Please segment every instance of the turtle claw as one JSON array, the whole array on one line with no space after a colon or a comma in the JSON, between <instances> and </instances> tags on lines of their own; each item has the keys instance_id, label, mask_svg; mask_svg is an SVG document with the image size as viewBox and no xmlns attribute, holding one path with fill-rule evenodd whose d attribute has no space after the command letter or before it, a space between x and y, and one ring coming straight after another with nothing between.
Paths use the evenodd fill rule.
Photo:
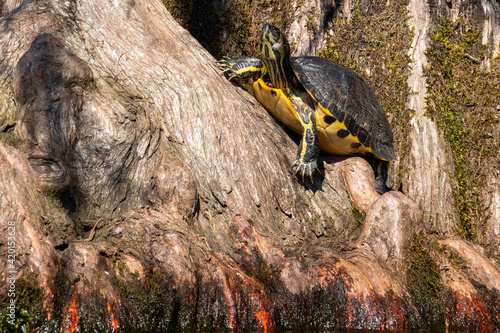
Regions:
<instances>
[{"instance_id":1,"label":"turtle claw","mask_svg":"<svg viewBox=\"0 0 500 333\"><path fill-rule=\"evenodd\" d=\"M224 71L231 70L231 65L228 61L227 59L222 59L218 61L217 62L217 63Z\"/></svg>"},{"instance_id":2,"label":"turtle claw","mask_svg":"<svg viewBox=\"0 0 500 333\"><path fill-rule=\"evenodd\" d=\"M314 177L315 175L320 173L320 167L319 162L318 160L314 160L310 162L305 162L298 160L296 160L293 166L294 171L296 175L296 176L301 178L303 184L304 184L309 180L313 185L314 183Z\"/></svg>"},{"instance_id":3,"label":"turtle claw","mask_svg":"<svg viewBox=\"0 0 500 333\"><path fill-rule=\"evenodd\" d=\"M226 76L228 79L230 81L238 76L233 67L235 64L235 62L228 58L224 58L224 59L218 61L219 66L220 66L223 71L221 72L221 76Z\"/></svg>"}]
</instances>

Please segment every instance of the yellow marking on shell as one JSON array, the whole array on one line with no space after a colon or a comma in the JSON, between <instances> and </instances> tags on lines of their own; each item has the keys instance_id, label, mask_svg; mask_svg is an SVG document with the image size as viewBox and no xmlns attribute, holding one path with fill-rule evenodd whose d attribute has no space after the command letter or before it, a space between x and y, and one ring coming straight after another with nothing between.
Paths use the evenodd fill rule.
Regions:
<instances>
[{"instance_id":1,"label":"yellow marking on shell","mask_svg":"<svg viewBox=\"0 0 500 333\"><path fill-rule=\"evenodd\" d=\"M373 153L372 149L363 145L355 149L351 147L351 143L361 143L357 137L350 134L344 138L340 138L336 133L340 130L347 130L346 125L338 120L329 125L323 120L326 115L334 117L329 111L316 102L317 106L315 112L318 138L320 149L325 152L332 154L339 155ZM303 131L302 125L290 102L281 89L272 88L265 84L262 79L258 79L253 85L254 94L257 100L271 113L286 126L299 135L302 135ZM306 150L302 147L301 155Z\"/></svg>"},{"instance_id":2,"label":"yellow marking on shell","mask_svg":"<svg viewBox=\"0 0 500 333\"><path fill-rule=\"evenodd\" d=\"M357 148L353 148L350 146L354 143L360 143L358 138L349 133L346 137L342 138L337 135L339 130L347 130L345 124L337 120L331 124L327 124L324 119L326 115L331 116L333 115L318 103L316 109L316 120L320 149L326 152L337 155L373 153L371 148L363 145Z\"/></svg>"},{"instance_id":3,"label":"yellow marking on shell","mask_svg":"<svg viewBox=\"0 0 500 333\"><path fill-rule=\"evenodd\" d=\"M254 94L257 100L270 112L286 126L298 134L302 136L302 126L299 119L292 106L290 101L286 96L281 89L272 88L265 84L265 82L261 79L254 82L253 87Z\"/></svg>"}]
</instances>

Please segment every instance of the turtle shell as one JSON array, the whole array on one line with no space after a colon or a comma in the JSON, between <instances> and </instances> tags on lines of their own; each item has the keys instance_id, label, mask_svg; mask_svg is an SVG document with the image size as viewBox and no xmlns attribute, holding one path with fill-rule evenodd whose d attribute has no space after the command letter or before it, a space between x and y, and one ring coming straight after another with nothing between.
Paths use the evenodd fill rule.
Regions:
<instances>
[{"instance_id":1,"label":"turtle shell","mask_svg":"<svg viewBox=\"0 0 500 333\"><path fill-rule=\"evenodd\" d=\"M319 57L298 57L291 59L291 66L298 80L314 99L335 118L345 125L350 134L356 137L364 146L369 147L378 158L388 160L394 160L393 135L387 118L372 89L353 71L335 62Z\"/></svg>"}]
</instances>

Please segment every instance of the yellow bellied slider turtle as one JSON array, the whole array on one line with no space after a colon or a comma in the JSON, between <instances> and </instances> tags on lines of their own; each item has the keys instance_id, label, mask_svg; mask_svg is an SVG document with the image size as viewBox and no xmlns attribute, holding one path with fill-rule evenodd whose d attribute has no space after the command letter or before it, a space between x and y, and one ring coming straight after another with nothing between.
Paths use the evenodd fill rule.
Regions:
<instances>
[{"instance_id":1,"label":"yellow bellied slider turtle","mask_svg":"<svg viewBox=\"0 0 500 333\"><path fill-rule=\"evenodd\" d=\"M389 123L384 112L372 90L356 73L338 63L319 57L304 57L290 58L290 45L280 30L266 23L262 30L261 57L247 57L236 59L227 59L220 62L230 79L253 79L253 91L256 98L270 112L284 124L302 137L294 167L296 174L311 180L322 164L319 158L320 149L325 152L338 155L358 154L375 157L379 161L394 160L393 137ZM382 186L379 181L377 191L382 192L385 185L387 162L381 164L384 170L378 170L383 179Z\"/></svg>"}]
</instances>

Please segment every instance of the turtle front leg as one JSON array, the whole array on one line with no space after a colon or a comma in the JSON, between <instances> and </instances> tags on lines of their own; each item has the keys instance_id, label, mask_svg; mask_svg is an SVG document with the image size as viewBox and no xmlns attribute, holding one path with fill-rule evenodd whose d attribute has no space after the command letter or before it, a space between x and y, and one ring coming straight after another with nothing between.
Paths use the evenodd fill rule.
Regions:
<instances>
[{"instance_id":1,"label":"turtle front leg","mask_svg":"<svg viewBox=\"0 0 500 333\"><path fill-rule=\"evenodd\" d=\"M303 184L307 178L313 183L313 176L320 173L320 171L322 164L319 157L320 151L316 125L315 113L313 109L307 106L303 111L296 112L303 127L303 135L298 150L297 159L294 164L293 167L297 176L301 176Z\"/></svg>"},{"instance_id":2,"label":"turtle front leg","mask_svg":"<svg viewBox=\"0 0 500 333\"><path fill-rule=\"evenodd\" d=\"M227 75L229 81L235 78L240 80L245 79L251 78L255 80L263 75L267 72L266 68L261 58L250 56L237 59L233 59L227 58L219 61L219 65L224 69L223 73Z\"/></svg>"}]
</instances>

